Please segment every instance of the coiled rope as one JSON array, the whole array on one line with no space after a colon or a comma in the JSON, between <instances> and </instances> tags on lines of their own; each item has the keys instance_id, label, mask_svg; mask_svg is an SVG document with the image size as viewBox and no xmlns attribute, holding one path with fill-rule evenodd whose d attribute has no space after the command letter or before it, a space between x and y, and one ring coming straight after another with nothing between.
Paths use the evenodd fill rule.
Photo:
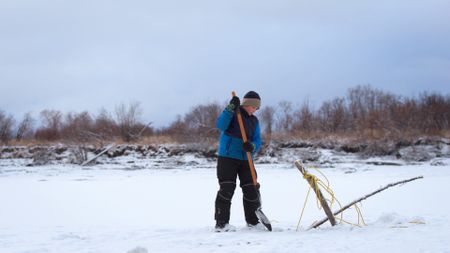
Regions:
<instances>
[{"instance_id":1,"label":"coiled rope","mask_svg":"<svg viewBox=\"0 0 450 253\"><path fill-rule=\"evenodd\" d=\"M325 199L329 204L331 209L335 201L338 205L340 209L342 206L338 199L336 198L333 190L331 189L329 179L318 169L314 167L312 168L321 175L324 180L323 180L316 176L308 172L308 170L303 174L303 178L309 182L309 187L303 206L297 226L296 230L298 231L309 197L312 188L311 184L316 185L315 189L318 191L321 190L323 195ZM354 223L344 220L342 211L338 216L334 217L341 223L345 223L350 225L359 227L366 226L360 207L355 203L354 208L357 214L358 222ZM318 209L321 210L322 208L321 199L318 197L316 199ZM321 196L317 191L316 196ZM329 198L326 198L325 195L329 195ZM315 222L310 226L312 227Z\"/></svg>"}]
</instances>

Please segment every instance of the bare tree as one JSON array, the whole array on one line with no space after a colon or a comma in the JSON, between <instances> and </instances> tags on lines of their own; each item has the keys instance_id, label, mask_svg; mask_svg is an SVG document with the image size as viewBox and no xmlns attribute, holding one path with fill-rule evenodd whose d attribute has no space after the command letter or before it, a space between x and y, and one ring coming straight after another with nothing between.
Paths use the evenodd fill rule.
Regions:
<instances>
[{"instance_id":1,"label":"bare tree","mask_svg":"<svg viewBox=\"0 0 450 253\"><path fill-rule=\"evenodd\" d=\"M92 129L92 133L91 133L94 138L101 141L106 140L110 140L115 136L119 136L120 134L119 128L110 113L103 108L96 117L94 121L95 121Z\"/></svg>"},{"instance_id":2,"label":"bare tree","mask_svg":"<svg viewBox=\"0 0 450 253\"><path fill-rule=\"evenodd\" d=\"M404 132L408 130L410 131L418 128L418 124L419 120L417 119L419 115L418 114L419 109L417 102L413 99L407 98L402 101L399 101L396 105L392 107L391 112L393 124L393 129L396 129L398 131Z\"/></svg>"},{"instance_id":3,"label":"bare tree","mask_svg":"<svg viewBox=\"0 0 450 253\"><path fill-rule=\"evenodd\" d=\"M4 144L8 144L8 143L12 138L12 130L14 123L14 119L12 115L6 115L1 109L0 111L0 142Z\"/></svg>"},{"instance_id":4,"label":"bare tree","mask_svg":"<svg viewBox=\"0 0 450 253\"><path fill-rule=\"evenodd\" d=\"M302 131L308 133L313 130L314 126L314 113L310 105L309 100L306 100L300 108L295 112L294 113L293 126L293 130L296 131L300 132Z\"/></svg>"},{"instance_id":5,"label":"bare tree","mask_svg":"<svg viewBox=\"0 0 450 253\"><path fill-rule=\"evenodd\" d=\"M345 104L345 98L336 98L334 100L328 101L323 102L318 112L318 123L321 130L330 133L335 133L339 131L344 132L347 127L346 117L347 119L347 112Z\"/></svg>"},{"instance_id":6,"label":"bare tree","mask_svg":"<svg viewBox=\"0 0 450 253\"><path fill-rule=\"evenodd\" d=\"M24 115L24 116L18 127L16 135L16 140L19 141L25 138L30 138L32 135L32 130L34 122L35 121L32 116L30 112L29 112Z\"/></svg>"},{"instance_id":7,"label":"bare tree","mask_svg":"<svg viewBox=\"0 0 450 253\"><path fill-rule=\"evenodd\" d=\"M363 86L359 85L359 86L349 89L347 97L349 105L349 111L351 123L351 130L356 130L362 132L364 131L369 133L374 137L379 133L388 132L392 130L394 125L393 116L394 112L399 100L397 96L371 87L370 85L365 85Z\"/></svg>"},{"instance_id":8,"label":"bare tree","mask_svg":"<svg viewBox=\"0 0 450 253\"><path fill-rule=\"evenodd\" d=\"M277 113L278 117L277 118L277 129L281 132L289 133L292 129L293 120L292 107L292 103L288 101L282 101L278 104L279 110Z\"/></svg>"},{"instance_id":9,"label":"bare tree","mask_svg":"<svg viewBox=\"0 0 450 253\"><path fill-rule=\"evenodd\" d=\"M325 132L334 132L335 130L332 125L331 121L332 115L332 106L330 101L324 101L318 111L318 118L317 118L320 129Z\"/></svg>"},{"instance_id":10,"label":"bare tree","mask_svg":"<svg viewBox=\"0 0 450 253\"><path fill-rule=\"evenodd\" d=\"M41 119L43 123L43 127L37 129L35 133L35 137L38 139L42 139L50 141L58 140L60 137L60 132L62 124L62 114L60 111L52 110L45 110L40 113Z\"/></svg>"},{"instance_id":11,"label":"bare tree","mask_svg":"<svg viewBox=\"0 0 450 253\"><path fill-rule=\"evenodd\" d=\"M189 112L185 114L184 119L185 129L186 133L186 137L191 137L190 140L197 141L210 141L213 137L214 141L218 136L218 132L216 129L216 121L218 116L222 109L221 105L217 103L210 103L205 105L199 105L192 108Z\"/></svg>"},{"instance_id":12,"label":"bare tree","mask_svg":"<svg viewBox=\"0 0 450 253\"><path fill-rule=\"evenodd\" d=\"M265 133L266 141L267 145L270 145L272 137L272 134L274 126L275 120L275 108L272 106L266 106L261 110L260 114L261 122L262 122L263 130Z\"/></svg>"},{"instance_id":13,"label":"bare tree","mask_svg":"<svg viewBox=\"0 0 450 253\"><path fill-rule=\"evenodd\" d=\"M175 139L175 140L180 142L184 142L187 134L187 130L186 132L187 127L181 115L177 115L176 120L171 123L168 127L163 128L159 131L161 135L165 135L170 136Z\"/></svg>"},{"instance_id":14,"label":"bare tree","mask_svg":"<svg viewBox=\"0 0 450 253\"><path fill-rule=\"evenodd\" d=\"M421 94L419 98L420 114L420 122L421 130L427 133L432 133L432 134L445 129L448 129L449 124L448 120L448 116L450 108L446 103L446 98L440 94L430 93L432 94L426 93Z\"/></svg>"},{"instance_id":15,"label":"bare tree","mask_svg":"<svg viewBox=\"0 0 450 253\"><path fill-rule=\"evenodd\" d=\"M88 142L93 137L88 133L92 132L93 123L93 119L87 111L79 113L67 113L65 117L65 121L61 129L61 136L65 139L73 142L80 143Z\"/></svg>"},{"instance_id":16,"label":"bare tree","mask_svg":"<svg viewBox=\"0 0 450 253\"><path fill-rule=\"evenodd\" d=\"M363 125L368 113L369 108L374 108L373 98L372 93L373 95L373 90L370 85L359 85L354 88L350 88L348 91L347 97L351 122L352 130L363 130L362 124Z\"/></svg>"},{"instance_id":17,"label":"bare tree","mask_svg":"<svg viewBox=\"0 0 450 253\"><path fill-rule=\"evenodd\" d=\"M116 115L116 122L119 128L120 135L124 141L129 142L133 140L138 132L139 132L138 125L143 125L140 122L140 118L142 114L142 110L139 102L131 102L128 106L123 103L117 106L115 111Z\"/></svg>"},{"instance_id":18,"label":"bare tree","mask_svg":"<svg viewBox=\"0 0 450 253\"><path fill-rule=\"evenodd\" d=\"M343 98L336 98L331 101L331 123L332 131L336 132L337 131L346 131L348 126L348 121L347 123L348 118L347 114L347 110L345 106L345 99Z\"/></svg>"}]
</instances>

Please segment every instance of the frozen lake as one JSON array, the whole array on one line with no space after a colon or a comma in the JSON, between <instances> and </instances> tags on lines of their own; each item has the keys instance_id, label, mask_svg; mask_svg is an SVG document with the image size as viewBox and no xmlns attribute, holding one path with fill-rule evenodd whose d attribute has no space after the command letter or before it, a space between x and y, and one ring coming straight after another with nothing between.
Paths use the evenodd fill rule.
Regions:
<instances>
[{"instance_id":1,"label":"frozen lake","mask_svg":"<svg viewBox=\"0 0 450 253\"><path fill-rule=\"evenodd\" d=\"M237 232L215 233L213 229L214 200L218 187L214 168L215 164L211 163L204 168L160 169L123 170L97 166L86 168L67 165L54 165L39 167L27 167L19 165L1 165L0 170L0 252L10 253L41 252L96 252L118 252L125 253L139 246L151 252L386 252L450 252L450 205L446 199L446 194L450 193L450 168L446 166L432 166L427 163L416 165L392 166L378 166L365 164L341 163L332 168L322 169L330 181L333 190L341 203L345 204L390 183L421 175L425 178L414 181L382 192L362 202L362 213L367 226L359 228L344 223L335 227L325 224L318 229L305 231L313 222L324 217L323 211L318 210L313 199L309 200L300 228L296 231L297 224L308 188L308 184L292 164L265 165L256 163L260 182L264 211L271 221L274 228L273 232L247 229L245 225L240 188L236 189L232 207L230 223L237 227ZM355 210L346 210L344 218L355 223L357 218Z\"/></svg>"}]
</instances>

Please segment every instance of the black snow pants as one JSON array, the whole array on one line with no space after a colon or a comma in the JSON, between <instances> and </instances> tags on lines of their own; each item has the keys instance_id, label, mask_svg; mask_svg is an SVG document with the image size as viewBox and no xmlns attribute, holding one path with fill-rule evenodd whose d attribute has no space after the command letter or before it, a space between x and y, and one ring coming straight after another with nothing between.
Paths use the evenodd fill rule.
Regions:
<instances>
[{"instance_id":1,"label":"black snow pants","mask_svg":"<svg viewBox=\"0 0 450 253\"><path fill-rule=\"evenodd\" d=\"M258 219L254 211L260 206L259 199L259 183L256 188L253 184L251 173L249 168L248 161L235 159L224 157L218 157L217 174L220 188L217 194L215 202L215 218L217 222L228 223L230 218L230 210L231 202L236 186L236 180L238 175L243 194L243 203L246 223L254 225L258 223Z\"/></svg>"}]
</instances>

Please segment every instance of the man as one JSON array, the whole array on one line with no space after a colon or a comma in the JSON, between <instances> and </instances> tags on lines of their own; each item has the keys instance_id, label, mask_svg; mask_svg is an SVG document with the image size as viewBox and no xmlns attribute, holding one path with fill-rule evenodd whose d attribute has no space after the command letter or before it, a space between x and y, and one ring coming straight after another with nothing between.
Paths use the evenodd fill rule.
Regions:
<instances>
[{"instance_id":1,"label":"man","mask_svg":"<svg viewBox=\"0 0 450 253\"><path fill-rule=\"evenodd\" d=\"M261 145L260 126L257 118L253 113L260 108L261 100L259 95L252 90L245 94L241 107L239 98L235 96L231 99L230 103L218 117L216 124L221 131L218 150L217 175L220 187L215 202L215 209L216 231L228 231L234 228L229 225L231 201L236 187L236 180L238 175L243 194L243 202L246 222L249 227L256 226L259 222L257 217L254 211L260 206L259 199L259 183L256 188L253 184L251 173L247 159L246 152L251 152L252 156L259 150ZM243 142L237 118L236 110L240 110L242 117L243 123L248 140L247 142Z\"/></svg>"}]
</instances>

